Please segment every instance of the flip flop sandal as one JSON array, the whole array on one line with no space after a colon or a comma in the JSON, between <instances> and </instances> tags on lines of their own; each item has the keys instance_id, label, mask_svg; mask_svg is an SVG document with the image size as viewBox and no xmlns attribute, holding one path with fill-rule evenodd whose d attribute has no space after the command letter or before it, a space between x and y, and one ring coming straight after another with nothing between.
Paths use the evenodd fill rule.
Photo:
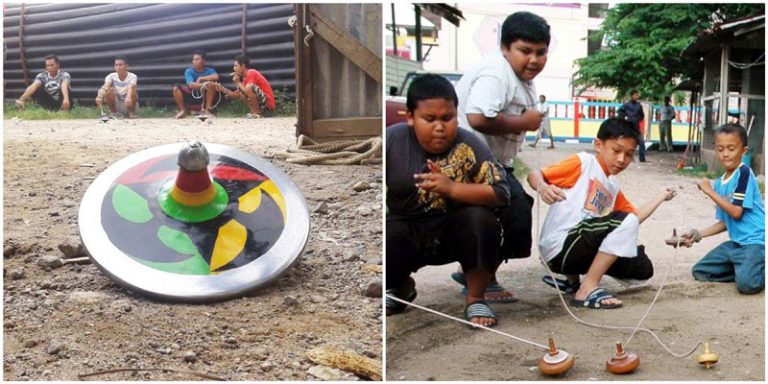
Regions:
<instances>
[{"instance_id":1,"label":"flip flop sandal","mask_svg":"<svg viewBox=\"0 0 768 384\"><path fill-rule=\"evenodd\" d=\"M514 303L519 301L518 297L510 296L498 298L490 298L486 296L485 301L489 303L497 304ZM466 296L467 294L466 282L466 278L464 274L457 272L453 272L450 277L456 282L464 286L461 293ZM489 292L493 293L498 292L504 291L506 289L498 283L490 283L486 289L486 294ZM511 295L513 293L508 291Z\"/></svg>"},{"instance_id":2,"label":"flip flop sandal","mask_svg":"<svg viewBox=\"0 0 768 384\"><path fill-rule=\"evenodd\" d=\"M504 287L497 283L491 283L486 289L484 297L484 301L488 303L495 304L499 304L514 303L520 301L512 292L505 289ZM494 297L489 297L489 293L503 292L504 291L508 292L510 296ZM466 287L463 287L461 293L465 296L467 295L468 291Z\"/></svg>"},{"instance_id":3,"label":"flip flop sandal","mask_svg":"<svg viewBox=\"0 0 768 384\"><path fill-rule=\"evenodd\" d=\"M553 281L551 276L547 275L542 277L542 281L546 284L557 289L566 294L572 294L578 291L580 287L580 283L573 283L568 280L555 278Z\"/></svg>"},{"instance_id":4,"label":"flip flop sandal","mask_svg":"<svg viewBox=\"0 0 768 384\"><path fill-rule=\"evenodd\" d=\"M401 313L407 309L407 305L394 300L393 300L387 296L385 298L385 307L388 311L387 316L393 315ZM414 289L405 300L411 303L417 296L417 291ZM395 293L395 289L388 289L385 294L398 297Z\"/></svg>"},{"instance_id":5,"label":"flip flop sandal","mask_svg":"<svg viewBox=\"0 0 768 384\"><path fill-rule=\"evenodd\" d=\"M604 289L605 288L598 287L591 291L588 295L585 300L581 300L571 299L571 305L578 307L583 307L595 309L613 309L618 308L623 306L623 304L602 304L602 301L609 299L616 298Z\"/></svg>"},{"instance_id":6,"label":"flip flop sandal","mask_svg":"<svg viewBox=\"0 0 768 384\"><path fill-rule=\"evenodd\" d=\"M474 318L491 318L495 322L490 325L485 326L487 327L493 327L498 324L497 320L496 315L489 305L483 301L477 301L466 306L464 311L464 315L467 321L470 321ZM474 325L469 328L476 329Z\"/></svg>"},{"instance_id":7,"label":"flip flop sandal","mask_svg":"<svg viewBox=\"0 0 768 384\"><path fill-rule=\"evenodd\" d=\"M454 272L451 274L451 278L456 282L461 285L466 286L466 278L464 274L458 272Z\"/></svg>"}]
</instances>

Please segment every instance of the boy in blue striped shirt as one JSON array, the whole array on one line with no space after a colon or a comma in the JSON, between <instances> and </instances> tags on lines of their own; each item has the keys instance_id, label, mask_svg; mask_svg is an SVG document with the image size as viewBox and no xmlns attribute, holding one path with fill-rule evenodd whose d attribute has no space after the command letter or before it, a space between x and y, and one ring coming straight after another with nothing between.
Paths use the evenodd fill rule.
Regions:
<instances>
[{"instance_id":1,"label":"boy in blue striped shirt","mask_svg":"<svg viewBox=\"0 0 768 384\"><path fill-rule=\"evenodd\" d=\"M683 235L684 245L689 247L703 238L714 235L727 230L730 239L712 250L694 265L692 272L695 279L700 281L727 282L735 281L738 291L743 294L752 294L762 292L764 287L765 249L765 213L763 201L756 178L749 166L742 163L742 157L747 151L747 133L743 126L733 124L727 124L717 128L714 133L716 154L719 161L725 169L723 176L715 180L713 186L710 180L704 179L697 183L699 189L716 203L716 223L700 230L694 229Z\"/></svg>"}]
</instances>

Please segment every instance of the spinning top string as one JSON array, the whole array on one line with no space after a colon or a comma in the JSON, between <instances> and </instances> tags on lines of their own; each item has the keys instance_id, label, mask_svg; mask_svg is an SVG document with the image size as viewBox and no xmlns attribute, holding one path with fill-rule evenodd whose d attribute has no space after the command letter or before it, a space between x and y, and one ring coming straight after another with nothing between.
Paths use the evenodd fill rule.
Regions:
<instances>
[{"instance_id":1,"label":"spinning top string","mask_svg":"<svg viewBox=\"0 0 768 384\"><path fill-rule=\"evenodd\" d=\"M638 331L642 331L648 333L658 342L660 346L673 356L680 358L684 358L689 356L694 353L701 344L699 341L689 352L682 354L675 353L651 330L641 327L642 323L650 312L661 292L672 266L672 262L677 257L677 247L675 254L667 269L661 284L653 300L649 306L646 312L635 327L606 325L593 323L582 320L573 313L565 301L563 294L560 289L556 289L563 306L570 316L577 322L591 327L618 330L633 330L625 345L628 345L634 335ZM540 195L537 189L536 198L537 209L536 212L536 225L535 230L536 234L535 239L539 239L539 231L541 202ZM545 267L552 281L556 281L554 274L539 251L539 257L541 262Z\"/></svg>"},{"instance_id":2,"label":"spinning top string","mask_svg":"<svg viewBox=\"0 0 768 384\"><path fill-rule=\"evenodd\" d=\"M487 330L513 339L519 341L524 342L543 349L549 351L549 346L533 342L492 328L473 323L469 321L448 315L441 312L406 301L389 294L385 294L386 297L400 303L416 308L462 323L481 329Z\"/></svg>"}]
</instances>

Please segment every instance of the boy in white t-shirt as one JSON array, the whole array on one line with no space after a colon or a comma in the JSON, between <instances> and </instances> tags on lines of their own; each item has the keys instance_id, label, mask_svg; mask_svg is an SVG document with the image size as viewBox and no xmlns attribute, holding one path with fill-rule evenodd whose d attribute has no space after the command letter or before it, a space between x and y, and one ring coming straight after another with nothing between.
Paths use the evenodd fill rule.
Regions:
<instances>
[{"instance_id":1,"label":"boy in white t-shirt","mask_svg":"<svg viewBox=\"0 0 768 384\"><path fill-rule=\"evenodd\" d=\"M532 13L523 11L513 13L506 18L500 29L499 48L464 74L456 87L459 101L458 106L459 127L470 130L488 146L493 154L505 168L510 189L510 199L507 205L498 209L496 213L504 229L503 259L528 257L531 253L531 211L533 199L525 193L520 182L513 175L513 164L527 131L538 130L543 116L536 110L537 94L533 80L546 66L551 35L550 27L545 19ZM516 302L517 298L499 283L495 274L486 291L485 298L487 302L500 303ZM465 278L460 271L451 276L458 282L464 284Z\"/></svg>"},{"instance_id":2,"label":"boy in white t-shirt","mask_svg":"<svg viewBox=\"0 0 768 384\"><path fill-rule=\"evenodd\" d=\"M639 225L654 212L660 204L673 198L676 192L668 187L640 209L636 209L621 191L615 176L627 168L632 161L637 143L637 132L630 122L612 117L601 124L594 144L595 154L581 153L573 155L553 165L531 172L528 177L529 185L538 192L544 202L551 205L541 230L539 245L541 255L553 272L564 274L568 280L566 284L576 287L572 305L598 309L608 309L621 307L623 303L598 285L604 274L622 280L646 280L653 276L653 266L642 245L637 244ZM579 283L579 275L585 276Z\"/></svg>"}]
</instances>

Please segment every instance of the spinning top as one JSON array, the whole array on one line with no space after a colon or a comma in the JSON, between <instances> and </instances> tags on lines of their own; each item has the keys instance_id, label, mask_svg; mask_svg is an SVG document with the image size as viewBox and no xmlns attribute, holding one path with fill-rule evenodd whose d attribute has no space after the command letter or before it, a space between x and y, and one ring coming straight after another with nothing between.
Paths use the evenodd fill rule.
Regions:
<instances>
[{"instance_id":1,"label":"spinning top","mask_svg":"<svg viewBox=\"0 0 768 384\"><path fill-rule=\"evenodd\" d=\"M624 374L633 372L639 365L640 361L636 354L631 352L627 353L623 348L621 342L617 342L616 346L617 348L617 353L606 361L606 369L610 372L616 374Z\"/></svg>"},{"instance_id":2,"label":"spinning top","mask_svg":"<svg viewBox=\"0 0 768 384\"><path fill-rule=\"evenodd\" d=\"M102 114L101 117L100 121L103 123L105 123L109 121L110 119L108 115L104 114Z\"/></svg>"},{"instance_id":3,"label":"spinning top","mask_svg":"<svg viewBox=\"0 0 768 384\"><path fill-rule=\"evenodd\" d=\"M683 242L683 239L677 235L676 231L677 230L673 228L673 236L665 240L665 243L676 248L677 246Z\"/></svg>"},{"instance_id":4,"label":"spinning top","mask_svg":"<svg viewBox=\"0 0 768 384\"><path fill-rule=\"evenodd\" d=\"M117 161L96 178L88 188L81 203L78 220L82 241L93 262L106 274L130 290L158 298L189 302L212 302L240 296L277 278L295 262L307 243L309 228L309 214L304 197L288 176L265 160L243 151L224 145L193 143L165 145L144 150Z\"/></svg>"},{"instance_id":5,"label":"spinning top","mask_svg":"<svg viewBox=\"0 0 768 384\"><path fill-rule=\"evenodd\" d=\"M567 352L562 350L558 350L555 345L552 337L548 337L549 351L538 361L538 369L542 374L550 376L558 375L566 372L574 365L575 359Z\"/></svg>"},{"instance_id":6,"label":"spinning top","mask_svg":"<svg viewBox=\"0 0 768 384\"><path fill-rule=\"evenodd\" d=\"M705 366L708 369L714 364L718 362L719 358L717 354L710 352L709 346L706 341L704 344L704 353L698 356L698 363Z\"/></svg>"}]
</instances>

